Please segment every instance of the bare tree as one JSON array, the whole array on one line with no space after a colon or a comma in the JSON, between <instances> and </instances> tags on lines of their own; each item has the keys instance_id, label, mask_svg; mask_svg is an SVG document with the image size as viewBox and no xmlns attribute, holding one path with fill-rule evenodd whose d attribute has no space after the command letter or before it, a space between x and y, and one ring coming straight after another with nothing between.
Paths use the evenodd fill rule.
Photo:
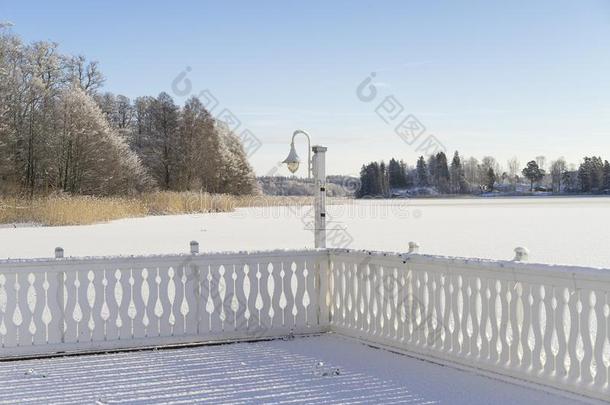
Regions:
<instances>
[{"instance_id":1,"label":"bare tree","mask_svg":"<svg viewBox=\"0 0 610 405\"><path fill-rule=\"evenodd\" d=\"M179 109L170 96L162 91L156 99L153 99L149 107L149 111L151 122L151 132L143 138L143 155L144 161L151 174L159 186L166 190L174 189L179 171L180 147L178 141Z\"/></svg>"},{"instance_id":2,"label":"bare tree","mask_svg":"<svg viewBox=\"0 0 610 405\"><path fill-rule=\"evenodd\" d=\"M477 159L472 157L464 162L464 171L467 182L474 186L475 185L479 186L479 163Z\"/></svg>"},{"instance_id":3,"label":"bare tree","mask_svg":"<svg viewBox=\"0 0 610 405\"><path fill-rule=\"evenodd\" d=\"M544 171L545 170L546 158L545 156L539 155L541 156L537 156L535 160L539 168Z\"/></svg>"},{"instance_id":4,"label":"bare tree","mask_svg":"<svg viewBox=\"0 0 610 405\"><path fill-rule=\"evenodd\" d=\"M564 158L562 157L551 163L552 188L554 193L560 193L562 190L562 182L564 175L567 170L567 164Z\"/></svg>"},{"instance_id":5,"label":"bare tree","mask_svg":"<svg viewBox=\"0 0 610 405\"><path fill-rule=\"evenodd\" d=\"M71 82L76 83L89 94L93 94L102 87L105 79L99 68L99 63L96 61L87 62L86 58L81 55L76 56L69 56L64 58L65 67L68 73L68 80Z\"/></svg>"},{"instance_id":6,"label":"bare tree","mask_svg":"<svg viewBox=\"0 0 610 405\"><path fill-rule=\"evenodd\" d=\"M514 191L516 191L516 187L518 182L520 169L520 163L517 157L513 157L507 161L508 173L513 190Z\"/></svg>"}]
</instances>

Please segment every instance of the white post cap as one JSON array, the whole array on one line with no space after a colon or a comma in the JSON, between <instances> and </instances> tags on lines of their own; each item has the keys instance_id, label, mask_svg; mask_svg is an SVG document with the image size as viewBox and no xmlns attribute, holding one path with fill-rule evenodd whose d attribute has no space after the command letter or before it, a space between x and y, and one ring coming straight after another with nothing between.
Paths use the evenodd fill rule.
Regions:
<instances>
[{"instance_id":1,"label":"white post cap","mask_svg":"<svg viewBox=\"0 0 610 405\"><path fill-rule=\"evenodd\" d=\"M529 251L527 248L523 247L518 247L514 249L515 253L515 256L514 261L527 261L529 258Z\"/></svg>"},{"instance_id":2,"label":"white post cap","mask_svg":"<svg viewBox=\"0 0 610 405\"><path fill-rule=\"evenodd\" d=\"M418 253L419 251L420 245L416 242L411 241L410 243L409 241L409 248L408 253L413 254Z\"/></svg>"}]
</instances>

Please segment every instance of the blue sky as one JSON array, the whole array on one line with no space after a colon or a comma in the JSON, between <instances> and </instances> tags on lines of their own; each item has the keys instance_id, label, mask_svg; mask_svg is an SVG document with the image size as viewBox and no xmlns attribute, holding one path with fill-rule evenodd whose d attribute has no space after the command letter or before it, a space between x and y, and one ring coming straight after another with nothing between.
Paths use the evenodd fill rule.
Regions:
<instances>
[{"instance_id":1,"label":"blue sky","mask_svg":"<svg viewBox=\"0 0 610 405\"><path fill-rule=\"evenodd\" d=\"M187 68L193 95L207 89L219 100L216 113L227 107L243 122L238 130L249 129L263 144L250 159L258 175L268 173L287 154L290 135L298 127L311 132L314 142L328 146L328 173L355 174L365 161L399 157L414 165L418 142L408 146L374 110L386 96L393 96L404 107L403 115L412 114L427 128L423 137L433 134L451 153L456 149L468 156L495 155L502 164L516 154L523 164L540 154L551 160L562 155L575 164L585 154L600 154L610 159L610 0L489 2L485 1L389 1L227 2L29 1L0 1L0 19L14 22L13 31L27 40L51 40L60 43L62 52L80 54L99 61L107 79L105 90L133 97L172 91L172 81ZM378 97L368 104L356 97L357 86L373 71ZM174 92L175 101L181 104L186 98ZM305 154L304 142L299 153Z\"/></svg>"}]
</instances>

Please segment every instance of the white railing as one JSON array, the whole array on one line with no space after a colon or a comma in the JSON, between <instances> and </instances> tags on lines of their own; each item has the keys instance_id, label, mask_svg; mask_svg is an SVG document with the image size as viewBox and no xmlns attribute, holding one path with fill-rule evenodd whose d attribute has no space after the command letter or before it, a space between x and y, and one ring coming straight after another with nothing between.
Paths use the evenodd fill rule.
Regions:
<instances>
[{"instance_id":1,"label":"white railing","mask_svg":"<svg viewBox=\"0 0 610 405\"><path fill-rule=\"evenodd\" d=\"M248 339L325 331L328 326L328 315L325 322L319 311L320 271L326 274L327 254L317 251L278 251L278 252L164 256L152 257L69 259L6 261L0 263L0 357L6 357L90 350L100 350L232 339Z\"/></svg>"},{"instance_id":2,"label":"white railing","mask_svg":"<svg viewBox=\"0 0 610 405\"><path fill-rule=\"evenodd\" d=\"M148 257L28 260L0 262L0 358L70 352L107 350L173 344L252 339L332 331L417 356L602 399L610 398L610 271L603 270L522 263L443 258L416 254L418 248L414 243L407 254L329 250L202 254Z\"/></svg>"},{"instance_id":3,"label":"white railing","mask_svg":"<svg viewBox=\"0 0 610 405\"><path fill-rule=\"evenodd\" d=\"M335 251L330 254L330 289L327 295L331 313L331 329L343 334L424 357L453 363L606 400L610 397L609 377L610 373L610 270L445 258L419 255Z\"/></svg>"}]
</instances>

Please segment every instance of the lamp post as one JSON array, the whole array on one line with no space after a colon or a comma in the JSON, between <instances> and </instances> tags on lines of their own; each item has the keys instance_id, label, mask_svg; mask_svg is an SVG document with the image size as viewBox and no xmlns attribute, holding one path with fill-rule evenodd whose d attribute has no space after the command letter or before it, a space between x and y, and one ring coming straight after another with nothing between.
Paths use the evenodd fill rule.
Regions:
<instances>
[{"instance_id":1,"label":"lamp post","mask_svg":"<svg viewBox=\"0 0 610 405\"><path fill-rule=\"evenodd\" d=\"M293 134L291 144L291 148L288 157L281 163L286 163L290 171L294 173L298 170L300 163L300 159L296 151L294 144L295 137L300 134L305 135L308 141L308 157L307 161L308 173L308 179L314 178L315 191L314 212L315 219L314 224L314 244L315 248L326 248L326 188L325 157L326 147L317 145L311 146L311 139L308 133L302 130L296 130ZM312 150L314 154L312 158L311 154Z\"/></svg>"}]
</instances>

